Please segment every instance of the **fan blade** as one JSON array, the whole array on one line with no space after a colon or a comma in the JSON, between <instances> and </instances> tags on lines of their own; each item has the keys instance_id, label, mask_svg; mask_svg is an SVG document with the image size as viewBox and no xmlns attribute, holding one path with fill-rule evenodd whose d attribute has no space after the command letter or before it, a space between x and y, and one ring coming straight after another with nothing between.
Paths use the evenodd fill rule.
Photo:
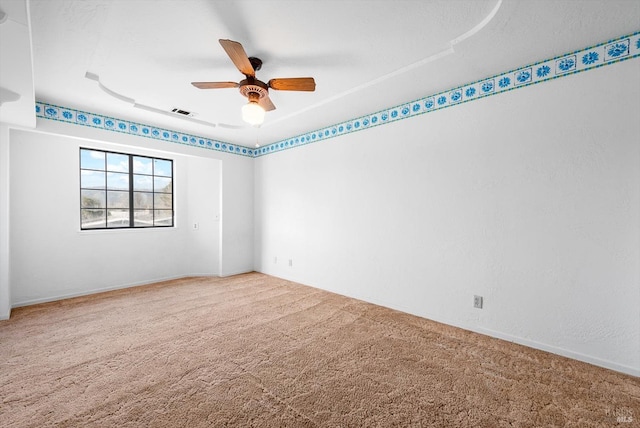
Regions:
<instances>
[{"instance_id":1,"label":"fan blade","mask_svg":"<svg viewBox=\"0 0 640 428\"><path fill-rule=\"evenodd\" d=\"M272 101L270 99L268 95L266 95L258 101L258 103L265 111L269 111L277 109L276 108Z\"/></svg>"},{"instance_id":2,"label":"fan blade","mask_svg":"<svg viewBox=\"0 0 640 428\"><path fill-rule=\"evenodd\" d=\"M304 77L300 78L280 78L272 79L268 82L268 86L273 89L276 90L303 91L314 91L316 86L314 79L311 77Z\"/></svg>"},{"instance_id":3,"label":"fan blade","mask_svg":"<svg viewBox=\"0 0 640 428\"><path fill-rule=\"evenodd\" d=\"M192 82L191 84L196 87L200 89L210 89L231 88L236 88L240 85L239 84L234 82Z\"/></svg>"},{"instance_id":4,"label":"fan blade","mask_svg":"<svg viewBox=\"0 0 640 428\"><path fill-rule=\"evenodd\" d=\"M219 42L239 71L245 75L251 77L255 77L255 71L249 60L249 59L243 47L240 43L231 40L225 39L220 39Z\"/></svg>"}]
</instances>

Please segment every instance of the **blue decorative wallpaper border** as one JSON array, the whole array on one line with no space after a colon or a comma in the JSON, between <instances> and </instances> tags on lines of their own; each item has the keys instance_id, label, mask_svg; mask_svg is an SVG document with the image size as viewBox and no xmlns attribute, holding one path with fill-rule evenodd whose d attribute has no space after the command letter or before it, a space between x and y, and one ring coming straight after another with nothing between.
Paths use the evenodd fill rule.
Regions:
<instances>
[{"instance_id":1,"label":"blue decorative wallpaper border","mask_svg":"<svg viewBox=\"0 0 640 428\"><path fill-rule=\"evenodd\" d=\"M633 34L608 41L601 44L512 70L406 103L353 119L273 143L256 149L256 157L304 145L377 126L414 116L427 113L516 89L574 74L640 56L640 31Z\"/></svg>"},{"instance_id":2,"label":"blue decorative wallpaper border","mask_svg":"<svg viewBox=\"0 0 640 428\"><path fill-rule=\"evenodd\" d=\"M256 150L242 146L194 135L120 119L40 102L36 102L36 116L38 117L116 132L145 137L153 139L187 145L244 156L252 157L256 156Z\"/></svg>"},{"instance_id":3,"label":"blue decorative wallpaper border","mask_svg":"<svg viewBox=\"0 0 640 428\"><path fill-rule=\"evenodd\" d=\"M54 120L118 132L249 157L257 157L362 130L418 115L423 114L516 89L582 72L640 56L640 31L630 35L611 40L600 44L516 69L373 113L299 135L254 149L208 138L184 133L44 103L36 101L36 117Z\"/></svg>"}]
</instances>

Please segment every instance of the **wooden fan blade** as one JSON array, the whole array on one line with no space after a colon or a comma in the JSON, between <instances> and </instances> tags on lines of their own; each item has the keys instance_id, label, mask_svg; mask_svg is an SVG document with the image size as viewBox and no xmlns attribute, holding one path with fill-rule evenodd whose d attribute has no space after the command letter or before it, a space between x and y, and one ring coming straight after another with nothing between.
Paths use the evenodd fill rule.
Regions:
<instances>
[{"instance_id":1,"label":"wooden fan blade","mask_svg":"<svg viewBox=\"0 0 640 428\"><path fill-rule=\"evenodd\" d=\"M312 77L304 77L300 78L278 78L272 79L268 82L268 86L273 89L276 90L303 91L314 91L316 86L315 81Z\"/></svg>"},{"instance_id":2,"label":"wooden fan blade","mask_svg":"<svg viewBox=\"0 0 640 428\"><path fill-rule=\"evenodd\" d=\"M272 101L270 99L268 95L266 95L258 101L258 103L265 111L269 111L277 109L276 108Z\"/></svg>"},{"instance_id":3,"label":"wooden fan blade","mask_svg":"<svg viewBox=\"0 0 640 428\"><path fill-rule=\"evenodd\" d=\"M242 45L238 42L226 39L220 39L219 42L237 68L242 73L247 76L255 77L255 71Z\"/></svg>"},{"instance_id":4,"label":"wooden fan blade","mask_svg":"<svg viewBox=\"0 0 640 428\"><path fill-rule=\"evenodd\" d=\"M234 82L191 82L192 85L200 89L209 89L230 88L236 88L240 85L239 84Z\"/></svg>"}]
</instances>

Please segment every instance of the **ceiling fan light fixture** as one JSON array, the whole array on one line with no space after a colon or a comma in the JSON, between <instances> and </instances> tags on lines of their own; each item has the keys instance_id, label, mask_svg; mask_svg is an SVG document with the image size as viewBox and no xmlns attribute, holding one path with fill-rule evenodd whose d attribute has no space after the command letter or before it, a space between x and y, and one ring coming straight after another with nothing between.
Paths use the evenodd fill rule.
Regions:
<instances>
[{"instance_id":1,"label":"ceiling fan light fixture","mask_svg":"<svg viewBox=\"0 0 640 428\"><path fill-rule=\"evenodd\" d=\"M248 99L249 103L242 107L242 117L245 122L257 127L264 122L265 112L277 109L269 97L269 89L289 91L314 91L316 86L315 81L312 77L292 78L281 78L271 79L268 84L261 81L256 78L255 72L262 68L262 60L255 57L248 57L242 45L238 42L226 39L220 39L219 42L237 69L244 75L245 79L237 83L233 82L190 82L195 88L204 89L238 88L240 93Z\"/></svg>"},{"instance_id":2,"label":"ceiling fan light fixture","mask_svg":"<svg viewBox=\"0 0 640 428\"><path fill-rule=\"evenodd\" d=\"M255 101L252 100L242 107L242 116L243 120L253 126L261 125L264 121L265 113L264 109Z\"/></svg>"}]
</instances>

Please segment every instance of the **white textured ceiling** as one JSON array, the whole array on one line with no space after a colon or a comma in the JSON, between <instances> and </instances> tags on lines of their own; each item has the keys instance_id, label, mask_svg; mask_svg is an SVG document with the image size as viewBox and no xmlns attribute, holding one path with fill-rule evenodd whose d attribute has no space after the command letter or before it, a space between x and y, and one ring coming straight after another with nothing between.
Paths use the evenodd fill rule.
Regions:
<instances>
[{"instance_id":1,"label":"white textured ceiling","mask_svg":"<svg viewBox=\"0 0 640 428\"><path fill-rule=\"evenodd\" d=\"M640 28L640 1L634 0L322 0L258 0L236 1L181 0L30 0L36 98L41 101L190 133L250 147L262 145L451 88L530 63L552 57L633 32ZM315 92L269 91L277 110L267 113L264 125L256 129L243 124L239 110L246 100L236 89L198 90L189 83L193 81L239 81L243 78L217 41L222 38L240 41L249 55L261 58L265 64L256 76L263 81L278 77L314 77L318 86ZM144 109L139 106L165 111L176 107L197 113L195 119L212 124L208 125ZM97 77L86 78L87 71Z\"/></svg>"}]
</instances>

